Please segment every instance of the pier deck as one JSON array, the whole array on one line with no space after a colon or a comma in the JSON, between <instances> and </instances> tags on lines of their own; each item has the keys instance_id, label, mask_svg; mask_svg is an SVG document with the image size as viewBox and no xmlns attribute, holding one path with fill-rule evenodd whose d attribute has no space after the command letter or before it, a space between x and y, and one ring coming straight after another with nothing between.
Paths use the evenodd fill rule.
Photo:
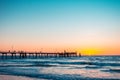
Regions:
<instances>
[{"instance_id":1,"label":"pier deck","mask_svg":"<svg viewBox=\"0 0 120 80\"><path fill-rule=\"evenodd\" d=\"M50 57L78 57L82 55L77 55L77 53L75 52L67 52L59 53L55 53L41 52L26 52L20 51L22 52L0 52L1 58L3 59L7 59L8 57L13 59L18 58L34 58L47 57L45 58Z\"/></svg>"}]
</instances>

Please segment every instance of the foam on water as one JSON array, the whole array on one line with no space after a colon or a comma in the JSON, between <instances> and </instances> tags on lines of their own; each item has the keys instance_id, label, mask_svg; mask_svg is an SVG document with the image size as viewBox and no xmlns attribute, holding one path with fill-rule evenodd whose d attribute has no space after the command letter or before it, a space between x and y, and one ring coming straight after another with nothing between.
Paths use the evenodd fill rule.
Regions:
<instances>
[{"instance_id":1,"label":"foam on water","mask_svg":"<svg viewBox=\"0 0 120 80\"><path fill-rule=\"evenodd\" d=\"M91 80L108 79L112 79L116 80L117 79L119 80L120 78L120 56L100 56L96 57L81 57L63 58L50 58L32 59L12 59L0 60L0 74L4 74L18 76L24 76L31 78L42 79L63 80L67 80L86 79Z\"/></svg>"}]
</instances>

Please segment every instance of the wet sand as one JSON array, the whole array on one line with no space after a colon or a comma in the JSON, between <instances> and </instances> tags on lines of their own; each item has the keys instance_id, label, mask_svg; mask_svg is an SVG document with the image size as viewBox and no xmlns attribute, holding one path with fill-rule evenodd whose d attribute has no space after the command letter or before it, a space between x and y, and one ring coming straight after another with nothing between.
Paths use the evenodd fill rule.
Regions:
<instances>
[{"instance_id":1,"label":"wet sand","mask_svg":"<svg viewBox=\"0 0 120 80\"><path fill-rule=\"evenodd\" d=\"M6 75L0 75L0 80L36 80L38 79L34 79L26 77L18 76Z\"/></svg>"}]
</instances>

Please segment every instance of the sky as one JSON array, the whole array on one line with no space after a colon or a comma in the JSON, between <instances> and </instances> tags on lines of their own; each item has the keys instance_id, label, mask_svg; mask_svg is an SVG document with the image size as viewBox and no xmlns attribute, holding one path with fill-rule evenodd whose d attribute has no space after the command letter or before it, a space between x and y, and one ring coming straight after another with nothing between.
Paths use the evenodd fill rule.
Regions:
<instances>
[{"instance_id":1,"label":"sky","mask_svg":"<svg viewBox=\"0 0 120 80\"><path fill-rule=\"evenodd\" d=\"M68 51L76 51L81 53L84 55L120 55L120 0L0 0L0 50L3 51L13 50L20 51L18 50L31 51L35 51L54 52L61 52L65 50Z\"/></svg>"}]
</instances>

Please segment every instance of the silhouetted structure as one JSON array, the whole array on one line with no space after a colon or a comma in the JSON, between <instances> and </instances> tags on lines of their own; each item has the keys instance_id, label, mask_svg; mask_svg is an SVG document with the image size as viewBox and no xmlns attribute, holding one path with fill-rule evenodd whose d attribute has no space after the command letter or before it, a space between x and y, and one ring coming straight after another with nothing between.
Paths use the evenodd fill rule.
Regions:
<instances>
[{"instance_id":1,"label":"silhouetted structure","mask_svg":"<svg viewBox=\"0 0 120 80\"><path fill-rule=\"evenodd\" d=\"M20 59L25 58L32 58L30 57L34 58L47 57L80 57L81 55L82 54L77 55L77 52L67 52L65 51L61 53L55 53L41 52L27 52L21 51L17 52L15 51L11 52L10 51L6 52L0 52L1 58L4 59L8 58L9 55L9 58L13 58L11 59L16 58L22 58Z\"/></svg>"}]
</instances>

